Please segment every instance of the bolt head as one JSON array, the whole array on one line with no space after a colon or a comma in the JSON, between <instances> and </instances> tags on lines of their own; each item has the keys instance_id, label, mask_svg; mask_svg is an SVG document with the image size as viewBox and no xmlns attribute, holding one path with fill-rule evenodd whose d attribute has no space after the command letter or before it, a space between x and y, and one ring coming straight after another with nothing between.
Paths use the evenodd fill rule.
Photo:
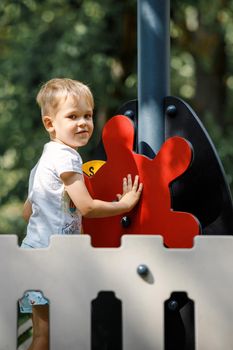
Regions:
<instances>
[{"instance_id":1,"label":"bolt head","mask_svg":"<svg viewBox=\"0 0 233 350\"><path fill-rule=\"evenodd\" d=\"M177 301L175 300L170 300L168 303L168 309L172 311L176 311L178 309L178 305L179 306Z\"/></svg>"},{"instance_id":2,"label":"bolt head","mask_svg":"<svg viewBox=\"0 0 233 350\"><path fill-rule=\"evenodd\" d=\"M122 216L121 223L122 227L127 228L131 225L131 221L130 217L126 216L124 216L123 218Z\"/></svg>"},{"instance_id":3,"label":"bolt head","mask_svg":"<svg viewBox=\"0 0 233 350\"><path fill-rule=\"evenodd\" d=\"M144 277L147 275L148 275L149 271L148 267L144 264L140 264L137 269L137 273L141 276Z\"/></svg>"},{"instance_id":4,"label":"bolt head","mask_svg":"<svg viewBox=\"0 0 233 350\"><path fill-rule=\"evenodd\" d=\"M175 105L169 105L166 110L166 114L171 117L174 117L176 115L177 111L177 109Z\"/></svg>"},{"instance_id":5,"label":"bolt head","mask_svg":"<svg viewBox=\"0 0 233 350\"><path fill-rule=\"evenodd\" d=\"M124 113L124 115L132 119L133 119L135 115L133 111L131 110L126 110Z\"/></svg>"}]
</instances>

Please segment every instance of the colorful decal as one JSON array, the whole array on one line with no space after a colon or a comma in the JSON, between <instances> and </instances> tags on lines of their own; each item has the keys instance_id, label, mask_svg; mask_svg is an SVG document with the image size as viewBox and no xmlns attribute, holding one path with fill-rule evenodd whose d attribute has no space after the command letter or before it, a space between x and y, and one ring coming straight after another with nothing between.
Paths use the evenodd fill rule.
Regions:
<instances>
[{"instance_id":1,"label":"colorful decal","mask_svg":"<svg viewBox=\"0 0 233 350\"><path fill-rule=\"evenodd\" d=\"M82 169L85 174L85 175L89 176L89 177L94 175L105 163L105 161L99 160L91 160L93 161L89 161L83 164Z\"/></svg>"}]
</instances>

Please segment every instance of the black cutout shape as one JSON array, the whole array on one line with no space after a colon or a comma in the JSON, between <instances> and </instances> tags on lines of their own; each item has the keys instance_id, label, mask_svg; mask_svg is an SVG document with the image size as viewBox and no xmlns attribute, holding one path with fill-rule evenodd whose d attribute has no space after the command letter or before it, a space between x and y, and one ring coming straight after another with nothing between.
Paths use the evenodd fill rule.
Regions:
<instances>
[{"instance_id":1,"label":"black cutout shape","mask_svg":"<svg viewBox=\"0 0 233 350\"><path fill-rule=\"evenodd\" d=\"M165 316L164 328L165 350L195 350L195 339L194 316L194 302L190 299L188 297L186 292L172 292L170 299L166 300L164 306L164 318Z\"/></svg>"},{"instance_id":2,"label":"black cutout shape","mask_svg":"<svg viewBox=\"0 0 233 350\"><path fill-rule=\"evenodd\" d=\"M91 316L91 350L122 350L122 304L121 300L117 299L114 292L102 292L104 291L98 293L98 297L92 301Z\"/></svg>"}]
</instances>

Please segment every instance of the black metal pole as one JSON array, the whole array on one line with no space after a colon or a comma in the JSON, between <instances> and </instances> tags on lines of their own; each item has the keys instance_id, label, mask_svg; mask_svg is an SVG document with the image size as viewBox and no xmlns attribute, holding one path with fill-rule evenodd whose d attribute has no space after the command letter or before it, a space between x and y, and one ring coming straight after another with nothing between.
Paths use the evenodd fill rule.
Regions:
<instances>
[{"instance_id":1,"label":"black metal pole","mask_svg":"<svg viewBox=\"0 0 233 350\"><path fill-rule=\"evenodd\" d=\"M152 158L156 155L165 139L164 112L164 99L169 93L170 61L169 63L170 53L170 33L169 29L170 15L170 0L138 0L138 8L137 12L138 18L138 148L138 152Z\"/></svg>"}]
</instances>

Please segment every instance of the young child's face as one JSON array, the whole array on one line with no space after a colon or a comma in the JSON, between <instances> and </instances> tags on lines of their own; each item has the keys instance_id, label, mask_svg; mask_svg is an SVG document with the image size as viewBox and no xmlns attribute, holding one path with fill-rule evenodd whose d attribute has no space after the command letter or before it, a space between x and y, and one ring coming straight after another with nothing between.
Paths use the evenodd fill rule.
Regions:
<instances>
[{"instance_id":1,"label":"young child's face","mask_svg":"<svg viewBox=\"0 0 233 350\"><path fill-rule=\"evenodd\" d=\"M71 96L69 96L61 103L58 111L55 115L52 120L53 126L53 140L58 142L63 143L75 149L82 146L86 145L92 135L94 126L93 125L93 110L90 104L86 98L80 97L78 101Z\"/></svg>"}]
</instances>

